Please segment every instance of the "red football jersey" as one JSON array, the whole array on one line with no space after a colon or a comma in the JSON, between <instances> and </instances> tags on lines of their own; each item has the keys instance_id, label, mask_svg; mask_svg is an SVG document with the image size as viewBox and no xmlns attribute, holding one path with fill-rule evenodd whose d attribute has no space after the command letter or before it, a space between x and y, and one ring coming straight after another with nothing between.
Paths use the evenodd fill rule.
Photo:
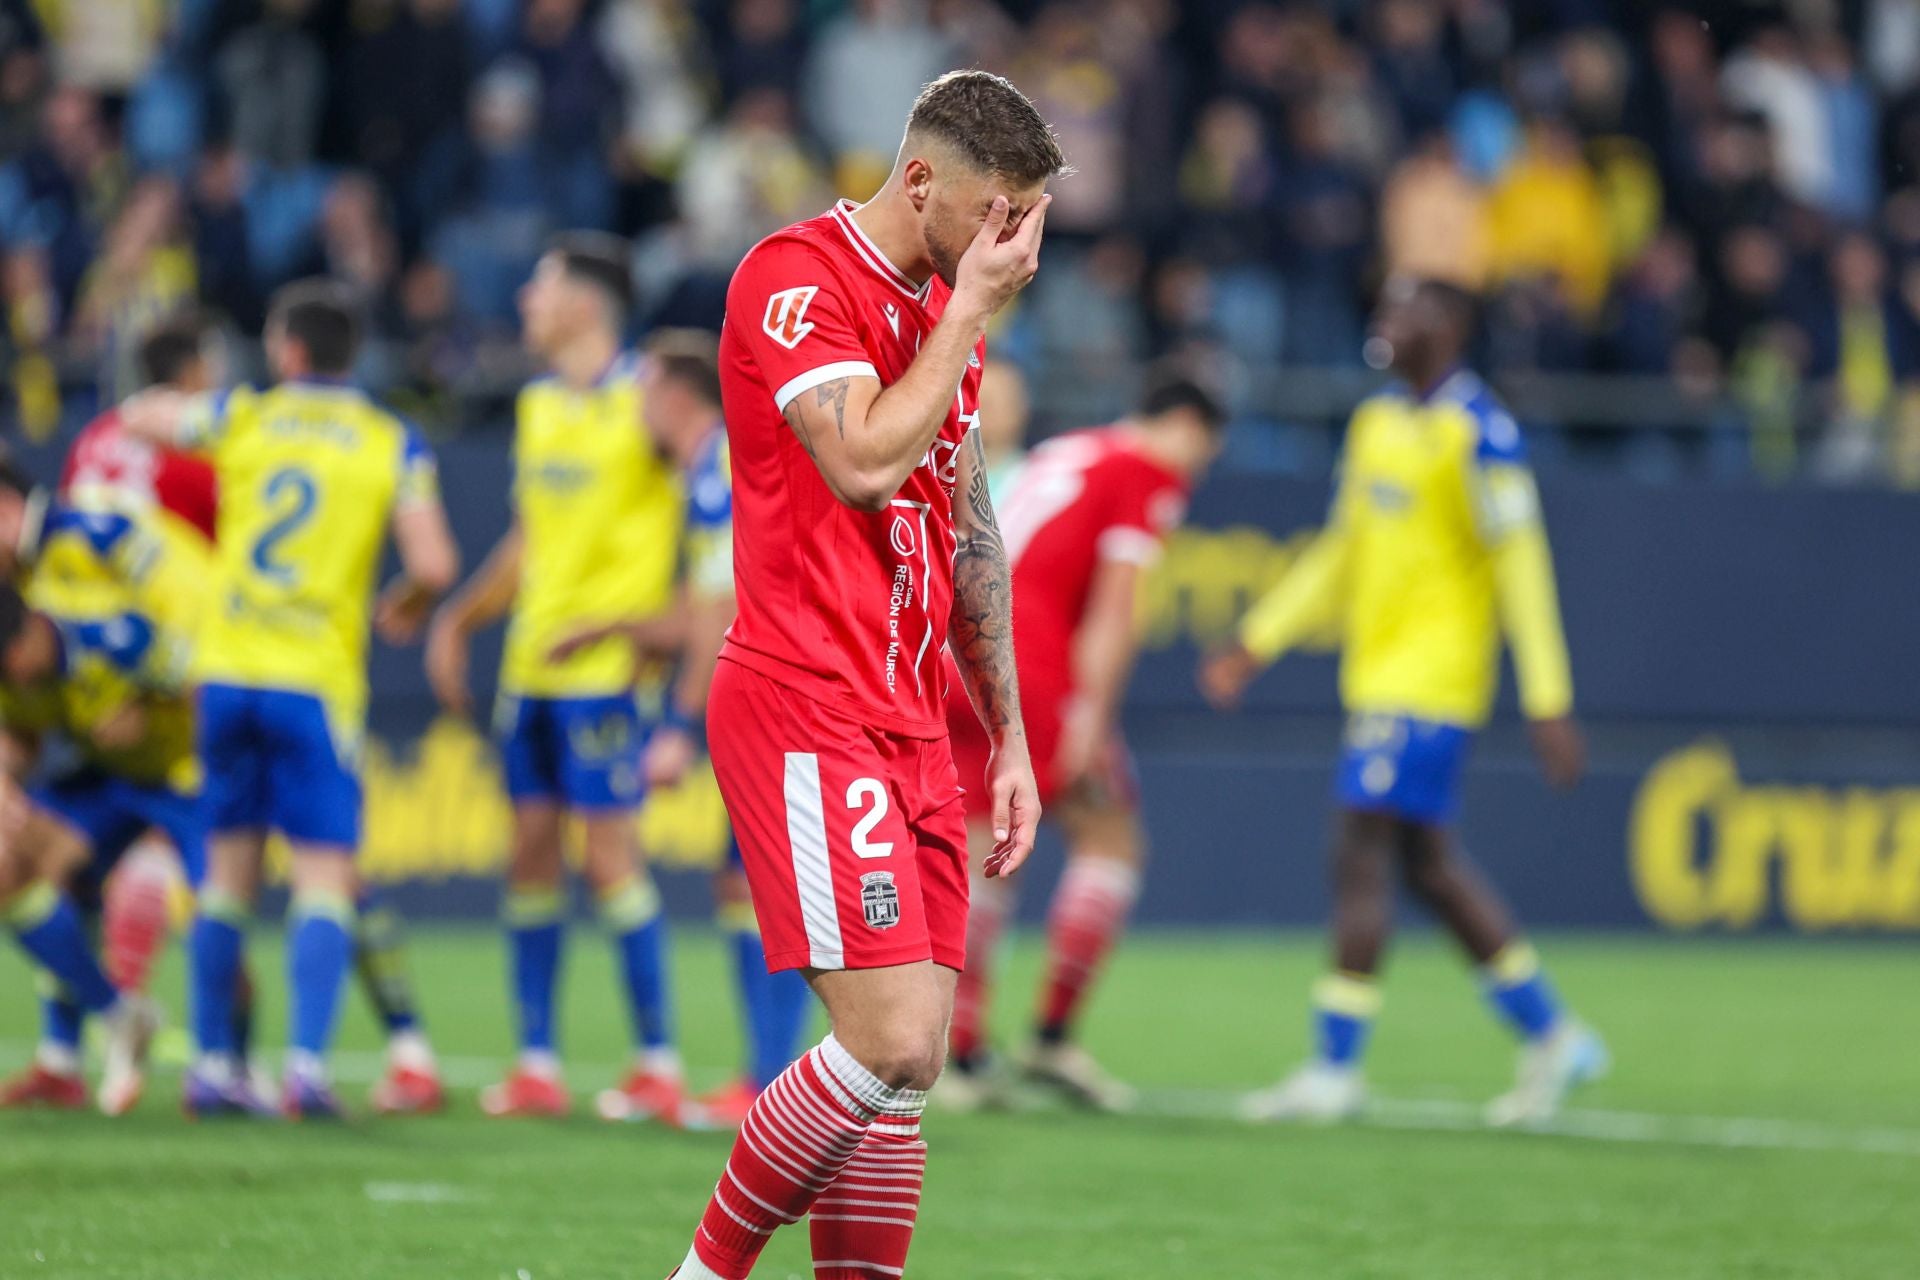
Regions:
<instances>
[{"instance_id":1,"label":"red football jersey","mask_svg":"<svg viewBox=\"0 0 1920 1280\"><path fill-rule=\"evenodd\" d=\"M782 414L792 399L838 377L865 374L890 385L902 377L945 307L951 290L936 277L918 287L891 265L853 221L850 201L771 236L748 253L731 280L720 346L722 392L732 454L738 612L723 655L813 699L849 708L875 726L907 737L945 736L943 653L952 601L953 501L959 449L976 422L984 343L975 349L932 448L885 511L859 512L837 501Z\"/></svg>"},{"instance_id":2,"label":"red football jersey","mask_svg":"<svg viewBox=\"0 0 1920 1280\"><path fill-rule=\"evenodd\" d=\"M1121 427L1080 430L1053 438L1034 449L997 514L1012 564L1015 650L1023 688L1064 695L1072 690L1073 647L1098 564L1105 559L1150 563L1158 556L1164 537L1183 519L1189 494L1186 480L1144 452Z\"/></svg>"},{"instance_id":3,"label":"red football jersey","mask_svg":"<svg viewBox=\"0 0 1920 1280\"><path fill-rule=\"evenodd\" d=\"M185 521L213 542L217 512L217 479L211 462L191 454L160 448L123 431L117 408L102 413L78 434L67 454L59 486L62 495L82 504L99 503L110 507L139 509L157 506Z\"/></svg>"}]
</instances>

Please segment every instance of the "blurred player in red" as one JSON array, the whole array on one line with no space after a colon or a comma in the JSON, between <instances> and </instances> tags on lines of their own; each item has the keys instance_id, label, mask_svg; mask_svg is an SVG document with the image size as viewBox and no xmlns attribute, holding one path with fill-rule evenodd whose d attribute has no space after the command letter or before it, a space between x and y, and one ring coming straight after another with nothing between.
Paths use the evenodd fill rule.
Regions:
<instances>
[{"instance_id":1,"label":"blurred player in red","mask_svg":"<svg viewBox=\"0 0 1920 1280\"><path fill-rule=\"evenodd\" d=\"M1065 167L1051 130L1009 81L972 70L937 79L915 101L895 167L878 195L780 231L750 251L731 282L719 357L732 456L738 613L711 685L710 756L738 839L771 970L801 969L830 1013L831 1034L774 1080L752 1106L678 1275L683 1280L743 1280L774 1230L809 1216L815 1277L852 1280L904 1274L927 1159L919 1128L926 1092L942 1070L955 978L964 961L967 873L962 787L947 741L945 646L950 646L994 747L983 782L996 834L987 875L1012 873L1029 854L1039 812L1014 673L1008 559L989 496L976 423L985 326L1036 273L1048 182Z\"/></svg>"},{"instance_id":2,"label":"blurred player in red","mask_svg":"<svg viewBox=\"0 0 1920 1280\"><path fill-rule=\"evenodd\" d=\"M1069 1034L1106 957L1121 934L1138 891L1145 849L1129 755L1119 736L1118 715L1139 645L1141 589L1165 537L1184 517L1189 491L1217 454L1224 415L1217 397L1191 373L1166 363L1150 371L1135 415L1116 424L1061 435L1032 451L1002 505L1003 531L1013 568L1015 644L1024 711L1041 803L1067 836L1068 862L1050 908L1048 958L1034 1038L1022 1064L1026 1075L1084 1105L1115 1111L1130 1105L1133 1091L1107 1075ZM995 952L1015 895L1007 881L974 879L966 964L959 983L950 1038L953 1070L942 1084L942 1099L962 1108L985 1100L990 1086L985 1026ZM963 778L984 769L990 746L962 698L948 703L953 750ZM976 869L983 866L993 844L984 798L968 793L968 837Z\"/></svg>"}]
</instances>

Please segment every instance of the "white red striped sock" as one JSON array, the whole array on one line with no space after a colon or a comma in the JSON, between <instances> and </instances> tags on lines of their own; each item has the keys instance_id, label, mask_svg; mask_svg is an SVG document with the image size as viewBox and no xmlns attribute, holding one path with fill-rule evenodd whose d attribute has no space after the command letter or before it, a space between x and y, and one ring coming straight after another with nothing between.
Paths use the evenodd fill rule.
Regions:
<instances>
[{"instance_id":1,"label":"white red striped sock","mask_svg":"<svg viewBox=\"0 0 1920 1280\"><path fill-rule=\"evenodd\" d=\"M147 837L135 844L106 883L103 907L102 933L105 946L105 968L117 987L123 990L144 991L155 960L168 934L174 858L169 846Z\"/></svg>"},{"instance_id":2,"label":"white red striped sock","mask_svg":"<svg viewBox=\"0 0 1920 1280\"><path fill-rule=\"evenodd\" d=\"M831 1035L785 1070L754 1102L737 1138L726 1167L705 1212L681 1274L703 1280L710 1275L726 1280L744 1280L773 1231L799 1220L857 1152L874 1118L903 1098L924 1100L918 1092L893 1090L869 1073Z\"/></svg>"},{"instance_id":3,"label":"white red striped sock","mask_svg":"<svg viewBox=\"0 0 1920 1280\"><path fill-rule=\"evenodd\" d=\"M1115 859L1083 856L1070 861L1055 892L1049 915L1049 956L1040 1012L1040 1027L1057 1033L1069 1026L1108 953L1122 932L1139 891L1140 876L1137 867Z\"/></svg>"},{"instance_id":4,"label":"white red striped sock","mask_svg":"<svg viewBox=\"0 0 1920 1280\"><path fill-rule=\"evenodd\" d=\"M813 1203L810 1226L816 1280L890 1280L902 1276L915 1227L927 1160L927 1147L920 1135L920 1115L924 1108L924 1095L903 1093L876 1118L862 1143L838 1177Z\"/></svg>"},{"instance_id":5,"label":"white red striped sock","mask_svg":"<svg viewBox=\"0 0 1920 1280\"><path fill-rule=\"evenodd\" d=\"M964 967L957 980L949 1039L950 1056L958 1060L971 1059L983 1047L996 951L1014 902L1010 884L1006 881L976 875L972 881Z\"/></svg>"}]
</instances>

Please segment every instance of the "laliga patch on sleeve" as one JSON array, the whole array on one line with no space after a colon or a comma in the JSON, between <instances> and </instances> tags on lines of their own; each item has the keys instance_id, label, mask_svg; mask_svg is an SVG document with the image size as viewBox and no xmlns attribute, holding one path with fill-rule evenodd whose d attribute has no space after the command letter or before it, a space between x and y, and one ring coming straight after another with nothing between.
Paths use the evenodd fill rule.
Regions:
<instances>
[{"instance_id":1,"label":"laliga patch on sleeve","mask_svg":"<svg viewBox=\"0 0 1920 1280\"><path fill-rule=\"evenodd\" d=\"M807 285L779 291L769 297L763 324L764 332L789 350L794 349L816 326L804 320L806 310L819 291L818 286Z\"/></svg>"}]
</instances>

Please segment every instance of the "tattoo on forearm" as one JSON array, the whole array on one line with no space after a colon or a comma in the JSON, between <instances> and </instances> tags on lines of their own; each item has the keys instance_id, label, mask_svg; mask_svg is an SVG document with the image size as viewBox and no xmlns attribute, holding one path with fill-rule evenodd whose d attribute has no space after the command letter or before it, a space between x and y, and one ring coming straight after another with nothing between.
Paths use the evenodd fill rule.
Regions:
<instances>
[{"instance_id":1,"label":"tattoo on forearm","mask_svg":"<svg viewBox=\"0 0 1920 1280\"><path fill-rule=\"evenodd\" d=\"M957 545L954 561L954 607L950 623L950 644L979 714L989 731L1023 731L1011 625L1010 565L988 491L985 457L978 433L973 432L967 445L970 474L964 499L955 505Z\"/></svg>"}]
</instances>

